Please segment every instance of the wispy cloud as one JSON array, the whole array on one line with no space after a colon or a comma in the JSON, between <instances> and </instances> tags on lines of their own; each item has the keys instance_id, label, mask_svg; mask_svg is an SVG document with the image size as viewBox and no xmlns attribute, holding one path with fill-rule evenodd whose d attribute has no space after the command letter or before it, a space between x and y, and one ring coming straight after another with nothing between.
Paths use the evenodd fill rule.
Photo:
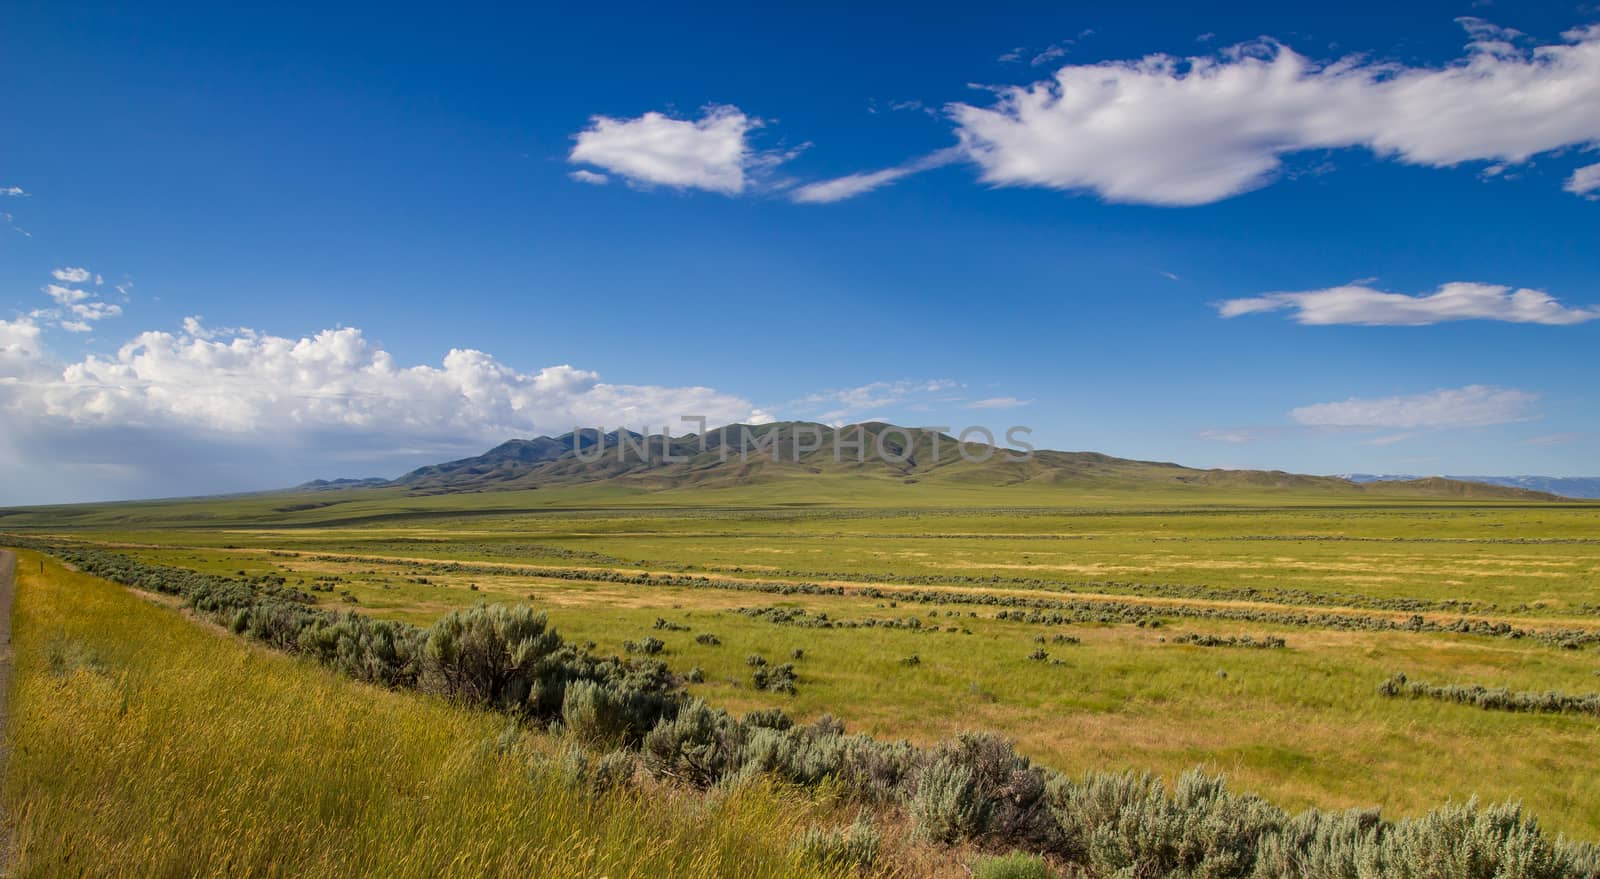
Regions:
<instances>
[{"instance_id":1,"label":"wispy cloud","mask_svg":"<svg viewBox=\"0 0 1600 879\"><path fill-rule=\"evenodd\" d=\"M1401 433L1384 435L1368 439L1362 441L1364 445L1375 446L1387 446L1413 439L1420 435L1416 432L1405 432Z\"/></svg>"},{"instance_id":2,"label":"wispy cloud","mask_svg":"<svg viewBox=\"0 0 1600 879\"><path fill-rule=\"evenodd\" d=\"M1530 420L1537 416L1533 409L1539 395L1519 390L1480 385L1453 389L1441 389L1425 393L1377 398L1351 398L1345 401L1322 403L1296 408L1290 412L1291 419L1300 425L1322 428L1354 428L1408 430L1482 427Z\"/></svg>"},{"instance_id":3,"label":"wispy cloud","mask_svg":"<svg viewBox=\"0 0 1600 879\"><path fill-rule=\"evenodd\" d=\"M1523 444L1534 446L1553 446L1567 444L1582 438L1581 434L1574 432L1562 432L1531 437L1524 440Z\"/></svg>"},{"instance_id":4,"label":"wispy cloud","mask_svg":"<svg viewBox=\"0 0 1600 879\"><path fill-rule=\"evenodd\" d=\"M1035 67L1042 66L1067 55L1071 41L1064 43L1054 44L1037 53L1030 61L1030 65Z\"/></svg>"},{"instance_id":5,"label":"wispy cloud","mask_svg":"<svg viewBox=\"0 0 1600 879\"><path fill-rule=\"evenodd\" d=\"M959 149L951 148L938 151L898 166L877 171L852 174L829 180L812 183L796 188L790 195L795 202L810 204L831 203L851 198L884 186L916 173L948 165L962 159L962 154Z\"/></svg>"},{"instance_id":6,"label":"wispy cloud","mask_svg":"<svg viewBox=\"0 0 1600 879\"><path fill-rule=\"evenodd\" d=\"M858 418L864 414L884 412L893 409L920 410L935 404L961 403L960 384L950 379L878 381L854 387L832 390L811 394L784 407L810 413L809 417L825 422L836 422L846 419Z\"/></svg>"},{"instance_id":7,"label":"wispy cloud","mask_svg":"<svg viewBox=\"0 0 1600 879\"><path fill-rule=\"evenodd\" d=\"M975 400L965 404L963 408L978 410L998 410L1016 408L1031 405L1033 401L1009 396L1001 396Z\"/></svg>"},{"instance_id":8,"label":"wispy cloud","mask_svg":"<svg viewBox=\"0 0 1600 879\"><path fill-rule=\"evenodd\" d=\"M13 197L27 197L29 194L20 187L12 185L10 186L0 187L0 196Z\"/></svg>"},{"instance_id":9,"label":"wispy cloud","mask_svg":"<svg viewBox=\"0 0 1600 879\"><path fill-rule=\"evenodd\" d=\"M1449 321L1481 320L1552 325L1572 325L1600 318L1600 307L1567 307L1544 291L1480 283L1454 282L1442 285L1432 294L1415 296L1385 292L1360 284L1308 291L1271 293L1256 297L1227 300L1215 306L1223 318L1288 310L1299 324L1314 325L1423 326Z\"/></svg>"},{"instance_id":10,"label":"wispy cloud","mask_svg":"<svg viewBox=\"0 0 1600 879\"><path fill-rule=\"evenodd\" d=\"M593 185L604 185L609 183L609 177L604 174L594 172L584 169L579 169L571 172L568 176L575 181Z\"/></svg>"}]
</instances>

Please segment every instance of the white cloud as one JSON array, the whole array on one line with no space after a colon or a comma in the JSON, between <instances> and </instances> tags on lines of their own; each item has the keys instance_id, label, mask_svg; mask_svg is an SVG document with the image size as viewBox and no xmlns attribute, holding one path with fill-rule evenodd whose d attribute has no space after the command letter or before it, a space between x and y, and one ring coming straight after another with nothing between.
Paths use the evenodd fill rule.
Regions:
<instances>
[{"instance_id":1,"label":"white cloud","mask_svg":"<svg viewBox=\"0 0 1600 879\"><path fill-rule=\"evenodd\" d=\"M61 306L69 306L75 303L83 302L91 298L92 294L82 289L64 287L59 285L51 284L44 288L46 293Z\"/></svg>"},{"instance_id":2,"label":"white cloud","mask_svg":"<svg viewBox=\"0 0 1600 879\"><path fill-rule=\"evenodd\" d=\"M795 408L806 409L817 414L810 416L820 421L831 423L894 407L916 410L926 408L929 404L959 402L959 396L953 393L961 386L949 379L932 380L918 380L878 381L855 387L828 391L809 395L792 404Z\"/></svg>"},{"instance_id":3,"label":"white cloud","mask_svg":"<svg viewBox=\"0 0 1600 879\"><path fill-rule=\"evenodd\" d=\"M747 140L749 132L764 125L761 120L750 117L733 106L710 106L699 121L674 118L655 111L628 120L596 115L588 128L576 135L569 162L596 166L636 184L701 189L733 196L744 192L753 177L786 159L787 155L753 150Z\"/></svg>"},{"instance_id":4,"label":"white cloud","mask_svg":"<svg viewBox=\"0 0 1600 879\"><path fill-rule=\"evenodd\" d=\"M27 375L33 371L40 361L42 356L40 328L31 320L25 317L14 321L0 320L0 394L4 393L7 382Z\"/></svg>"},{"instance_id":5,"label":"white cloud","mask_svg":"<svg viewBox=\"0 0 1600 879\"><path fill-rule=\"evenodd\" d=\"M1567 180L1564 187L1565 191L1588 198L1592 200L1600 199L1600 162L1578 168L1573 173Z\"/></svg>"},{"instance_id":6,"label":"white cloud","mask_svg":"<svg viewBox=\"0 0 1600 879\"><path fill-rule=\"evenodd\" d=\"M0 211L0 222L2 222L16 232L30 238L32 237L31 233L16 224L14 216L10 212Z\"/></svg>"},{"instance_id":7,"label":"white cloud","mask_svg":"<svg viewBox=\"0 0 1600 879\"><path fill-rule=\"evenodd\" d=\"M1525 439L1523 444L1535 446L1553 446L1567 444L1582 438L1581 434L1574 432L1559 433L1536 436Z\"/></svg>"},{"instance_id":8,"label":"white cloud","mask_svg":"<svg viewBox=\"0 0 1600 879\"><path fill-rule=\"evenodd\" d=\"M44 499L273 487L273 480L301 480L351 466L359 475L386 474L479 451L508 437L563 433L577 427L682 428L681 415L704 415L711 424L770 421L772 416L737 396L706 387L609 383L591 371L564 364L520 371L479 350L452 348L438 364L402 364L354 328L328 330L295 339L247 330L209 330L193 319L182 332L143 332L114 352L62 362L40 346L40 326L25 318L0 324L0 438L12 446L0 458L0 503L15 502L24 490ZM131 468L122 481L101 485L83 474L103 474L106 464Z\"/></svg>"},{"instance_id":9,"label":"white cloud","mask_svg":"<svg viewBox=\"0 0 1600 879\"><path fill-rule=\"evenodd\" d=\"M790 196L795 202L812 204L836 202L869 192L913 174L950 164L961 159L962 155L959 149L953 148L936 152L898 166L873 172L858 173L800 186Z\"/></svg>"},{"instance_id":10,"label":"white cloud","mask_svg":"<svg viewBox=\"0 0 1600 879\"><path fill-rule=\"evenodd\" d=\"M1442 389L1420 394L1365 399L1353 398L1340 402L1319 403L1291 410L1290 417L1300 425L1322 428L1355 428L1409 430L1478 427L1524 421L1535 417L1531 410L1539 396L1524 391L1490 386L1474 385L1456 389Z\"/></svg>"},{"instance_id":11,"label":"white cloud","mask_svg":"<svg viewBox=\"0 0 1600 879\"><path fill-rule=\"evenodd\" d=\"M1383 292L1360 283L1314 291L1271 293L1256 297L1227 300L1216 306L1223 318L1292 309L1296 322L1307 325L1425 326L1443 322L1474 319L1552 325L1572 325L1600 318L1600 308L1567 307L1543 291L1482 283L1454 282L1441 285L1433 294L1417 296Z\"/></svg>"},{"instance_id":12,"label":"white cloud","mask_svg":"<svg viewBox=\"0 0 1600 879\"><path fill-rule=\"evenodd\" d=\"M578 182L594 185L604 185L608 183L610 178L605 175L582 169L573 171L569 175L570 178Z\"/></svg>"},{"instance_id":13,"label":"white cloud","mask_svg":"<svg viewBox=\"0 0 1600 879\"><path fill-rule=\"evenodd\" d=\"M4 187L0 187L0 195L11 197L27 197L28 193L21 188L16 186L8 186Z\"/></svg>"},{"instance_id":14,"label":"white cloud","mask_svg":"<svg viewBox=\"0 0 1600 879\"><path fill-rule=\"evenodd\" d=\"M1600 25L1568 32L1561 43L1521 49L1516 35L1467 18L1471 41L1464 58L1443 67L1414 67L1353 57L1318 63L1274 42L1240 46L1217 55L1182 59L1156 54L1138 60L1064 66L1050 80L1000 89L993 106L950 105L959 140L987 183L1091 191L1110 201L1167 205L1195 205L1217 201L1267 184L1279 170L1283 156L1302 151L1359 147L1404 163L1440 167L1481 160L1515 165L1546 151L1600 141Z\"/></svg>"},{"instance_id":15,"label":"white cloud","mask_svg":"<svg viewBox=\"0 0 1600 879\"><path fill-rule=\"evenodd\" d=\"M1008 396L1002 396L975 400L964 405L966 409L992 410L1016 408L1029 405L1034 401Z\"/></svg>"},{"instance_id":16,"label":"white cloud","mask_svg":"<svg viewBox=\"0 0 1600 879\"><path fill-rule=\"evenodd\" d=\"M1033 60L1027 63L1033 67L1041 67L1059 58L1065 58L1072 42L1070 39L1065 45L1058 43L1033 56Z\"/></svg>"},{"instance_id":17,"label":"white cloud","mask_svg":"<svg viewBox=\"0 0 1600 879\"><path fill-rule=\"evenodd\" d=\"M53 270L51 274L56 280L69 283L81 283L89 281L93 275L88 269L79 267L65 267Z\"/></svg>"},{"instance_id":18,"label":"white cloud","mask_svg":"<svg viewBox=\"0 0 1600 879\"><path fill-rule=\"evenodd\" d=\"M121 315L122 310L120 305L95 301L70 305L68 311L73 315L83 321L93 322Z\"/></svg>"},{"instance_id":19,"label":"white cloud","mask_svg":"<svg viewBox=\"0 0 1600 879\"><path fill-rule=\"evenodd\" d=\"M369 343L358 328L343 328L293 340L240 329L219 339L194 320L180 333L144 332L107 357L93 355L66 365L50 380L33 382L6 402L13 411L28 411L74 423L182 427L231 433L333 429L487 438L566 430L579 425L644 425L687 414L704 414L713 422L751 417L754 408L746 401L706 388L607 384L595 373L561 364L525 374L473 349L451 349L440 366L400 366L388 352Z\"/></svg>"},{"instance_id":20,"label":"white cloud","mask_svg":"<svg viewBox=\"0 0 1600 879\"><path fill-rule=\"evenodd\" d=\"M31 318L72 333L83 333L91 331L95 322L122 315L122 306L100 300L97 292L79 287L52 283L45 286L42 291L55 302L57 308L36 310L29 314ZM101 280L87 269L67 267L53 270L51 274L55 279L71 284L94 280L98 286Z\"/></svg>"}]
</instances>

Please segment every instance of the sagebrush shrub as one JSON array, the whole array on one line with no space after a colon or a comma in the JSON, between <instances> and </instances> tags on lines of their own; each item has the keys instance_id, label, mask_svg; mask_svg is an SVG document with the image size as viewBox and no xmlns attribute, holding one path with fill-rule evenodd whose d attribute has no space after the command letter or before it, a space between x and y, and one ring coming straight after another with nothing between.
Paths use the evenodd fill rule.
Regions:
<instances>
[{"instance_id":1,"label":"sagebrush shrub","mask_svg":"<svg viewBox=\"0 0 1600 879\"><path fill-rule=\"evenodd\" d=\"M635 653L645 655L655 655L661 653L665 648L665 642L652 636L648 636L637 641L626 639L623 643L624 650L629 653Z\"/></svg>"},{"instance_id":2,"label":"sagebrush shrub","mask_svg":"<svg viewBox=\"0 0 1600 879\"><path fill-rule=\"evenodd\" d=\"M786 664L775 666L760 665L756 667L752 676L753 685L758 689L784 693L792 695L796 692L796 686L798 679L792 664Z\"/></svg>"},{"instance_id":3,"label":"sagebrush shrub","mask_svg":"<svg viewBox=\"0 0 1600 879\"><path fill-rule=\"evenodd\" d=\"M870 869L876 862L881 844L881 837L863 811L851 826L843 829L825 830L810 827L795 843L796 854L802 862L828 869L853 868L864 871Z\"/></svg>"},{"instance_id":4,"label":"sagebrush shrub","mask_svg":"<svg viewBox=\"0 0 1600 879\"><path fill-rule=\"evenodd\" d=\"M956 843L975 835L982 827L985 804L979 801L971 768L949 760L939 760L922 770L918 777L916 788L908 803L907 810L919 835L935 842Z\"/></svg>"}]
</instances>

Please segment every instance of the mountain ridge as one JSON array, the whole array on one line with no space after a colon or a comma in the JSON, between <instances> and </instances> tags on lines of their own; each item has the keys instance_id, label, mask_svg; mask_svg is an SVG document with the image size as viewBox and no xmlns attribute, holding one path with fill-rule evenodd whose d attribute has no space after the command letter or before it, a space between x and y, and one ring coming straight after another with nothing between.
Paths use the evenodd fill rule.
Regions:
<instances>
[{"instance_id":1,"label":"mountain ridge","mask_svg":"<svg viewBox=\"0 0 1600 879\"><path fill-rule=\"evenodd\" d=\"M1600 499L1600 477L1556 477L1533 475L1499 476L1465 475L1446 475L1438 478L1537 491L1574 499ZM1380 482L1413 482L1423 478L1414 475L1352 473L1339 475L1339 477L1360 484Z\"/></svg>"},{"instance_id":2,"label":"mountain ridge","mask_svg":"<svg viewBox=\"0 0 1600 879\"><path fill-rule=\"evenodd\" d=\"M747 485L795 479L852 477L911 483L1078 488L1133 489L1146 487L1239 488L1361 495L1540 500L1563 500L1558 495L1529 488L1436 477L1360 482L1347 478L1261 470L1197 469L1170 462L1125 459L1097 452L1014 448L976 440L962 444L959 437L874 421L835 427L814 422L792 421L757 425L735 424L697 434L673 436L622 431L575 431L559 436L510 439L478 455L417 468L385 483L351 479L352 487L392 487L417 495L516 490L607 483L649 490ZM338 490L337 482L319 481L317 491Z\"/></svg>"}]
</instances>

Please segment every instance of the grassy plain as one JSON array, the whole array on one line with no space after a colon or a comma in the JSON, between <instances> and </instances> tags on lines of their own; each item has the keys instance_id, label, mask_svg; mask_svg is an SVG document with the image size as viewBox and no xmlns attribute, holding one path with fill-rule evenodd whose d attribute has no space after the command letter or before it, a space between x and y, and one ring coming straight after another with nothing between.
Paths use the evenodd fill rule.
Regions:
<instances>
[{"instance_id":1,"label":"grassy plain","mask_svg":"<svg viewBox=\"0 0 1600 879\"><path fill-rule=\"evenodd\" d=\"M766 486L640 493L609 488L412 497L377 491L22 512L0 518L0 529L52 533L119 546L142 559L215 572L280 573L292 584L332 586L315 594L321 603L419 623L480 601L528 602L545 609L565 636L619 652L624 640L658 636L675 671L704 670L692 692L728 709L779 706L806 720L827 712L878 736L930 741L962 729L995 729L1017 739L1020 750L1059 770L1148 768L1170 777L1199 763L1287 806L1381 805L1393 813L1417 814L1452 798L1520 799L1550 827L1584 839L1600 838L1600 776L1592 771L1600 718L1498 713L1455 704L1382 698L1375 688L1396 671L1420 680L1578 693L1600 690L1600 651L1561 648L1541 640L1209 618L1205 610L1339 614L1372 619L1485 620L1530 629L1600 629L1600 505L1344 498L1274 493L1064 491L797 481ZM995 619L998 606L908 598L912 590L1152 605L1160 627L1123 622L1050 625ZM597 572L843 586L845 595L783 594L585 579ZM922 628L804 628L734 612L771 605L849 621L918 618ZM793 697L754 690L745 657L753 653L799 667L799 691ZM1173 643L1186 632L1283 637L1285 649L1202 647ZM658 617L688 630L656 629ZM708 631L720 645L696 643Z\"/></svg>"},{"instance_id":2,"label":"grassy plain","mask_svg":"<svg viewBox=\"0 0 1600 879\"><path fill-rule=\"evenodd\" d=\"M118 875L405 876L815 876L817 868L798 865L790 848L796 828L815 810L808 801L756 787L711 800L656 790L651 796L592 798L567 788L537 760L546 737L507 730L504 716L453 707L437 700L353 683L309 661L278 654L200 625L128 591L23 553L15 607L15 671L4 794L15 835L12 866L17 876Z\"/></svg>"}]
</instances>

